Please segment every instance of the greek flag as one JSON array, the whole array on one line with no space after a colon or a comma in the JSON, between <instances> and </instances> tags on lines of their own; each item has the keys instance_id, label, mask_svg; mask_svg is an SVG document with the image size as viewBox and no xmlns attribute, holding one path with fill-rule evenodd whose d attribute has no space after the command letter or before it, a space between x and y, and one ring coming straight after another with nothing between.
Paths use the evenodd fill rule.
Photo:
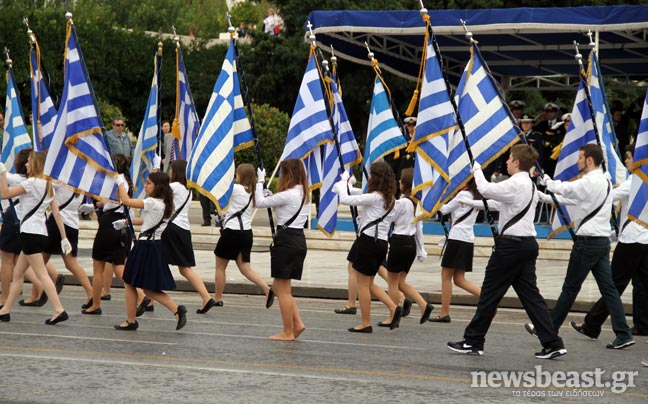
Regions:
<instances>
[{"instance_id":1,"label":"greek flag","mask_svg":"<svg viewBox=\"0 0 648 404\"><path fill-rule=\"evenodd\" d=\"M94 93L86 69L74 26L70 18L67 27L67 39L64 66L65 70L62 96L55 127L43 172L48 176L79 191L85 192L100 199L117 200L115 179L117 175L114 168L103 134L103 124L94 100Z\"/></svg>"},{"instance_id":2,"label":"greek flag","mask_svg":"<svg viewBox=\"0 0 648 404\"><path fill-rule=\"evenodd\" d=\"M615 135L602 76L596 52L592 51L590 54L590 60L588 72L588 79L592 105L595 113L597 126L600 137L601 145L607 166L607 170L610 174L611 180L613 184L620 184L626 180L627 176L627 171L616 150L616 135Z\"/></svg>"},{"instance_id":3,"label":"greek flag","mask_svg":"<svg viewBox=\"0 0 648 404\"><path fill-rule=\"evenodd\" d=\"M332 191L333 185L338 181L343 170L340 166L340 155L345 170L349 170L353 166L358 164L363 160L344 107L336 82L334 80L329 82L333 97L332 120L334 127L334 132L337 136L339 145L339 152L335 143L327 143L324 147L325 152L322 185L318 215L318 228L329 237L333 235L337 221L337 213L339 201L338 195Z\"/></svg>"},{"instance_id":4,"label":"greek flag","mask_svg":"<svg viewBox=\"0 0 648 404\"><path fill-rule=\"evenodd\" d=\"M633 171L634 175L630 193L628 214L628 218L648 229L648 92L644 104L637 137L636 136L635 149L633 159Z\"/></svg>"},{"instance_id":5,"label":"greek flag","mask_svg":"<svg viewBox=\"0 0 648 404\"><path fill-rule=\"evenodd\" d=\"M16 154L21 150L31 147L31 140L26 128L21 106L18 92L15 83L15 79L12 66L9 64L7 76L7 87L4 122L4 134L2 140L2 149L1 158L2 162L10 172L15 172L14 162Z\"/></svg>"},{"instance_id":6,"label":"greek flag","mask_svg":"<svg viewBox=\"0 0 648 404\"><path fill-rule=\"evenodd\" d=\"M30 32L30 34L33 39L33 45L30 51L31 95L33 120L32 124L33 138L33 148L37 151L46 151L49 147L56 122L57 112L48 88L47 83L43 76L43 70L41 64L40 49L34 33Z\"/></svg>"},{"instance_id":7,"label":"greek flag","mask_svg":"<svg viewBox=\"0 0 648 404\"><path fill-rule=\"evenodd\" d=\"M144 118L141 127L133 155L133 159L131 163L131 176L133 183L133 198L143 199L145 197L144 186L147 178L153 169L153 161L156 154L158 143L158 100L159 94L158 79L159 69L157 61L158 57L157 54L154 59L154 73Z\"/></svg>"},{"instance_id":8,"label":"greek flag","mask_svg":"<svg viewBox=\"0 0 648 404\"><path fill-rule=\"evenodd\" d=\"M519 141L517 130L505 105L499 96L499 90L477 45L473 44L470 49L471 57L465 69L456 92L456 100L458 107L458 112L464 124L465 131L474 159L484 166L495 160L512 145ZM448 174L451 179L442 199L444 203L457 193L471 178L469 157L460 131L455 130L448 136Z\"/></svg>"},{"instance_id":9,"label":"greek flag","mask_svg":"<svg viewBox=\"0 0 648 404\"><path fill-rule=\"evenodd\" d=\"M439 60L430 37L427 44L425 66L415 135L410 148L416 147L416 153L412 192L413 196L420 202L418 216L423 218L433 216L441 205L441 198L450 180L448 174L448 132L457 129L456 116L450 98L449 92L442 74Z\"/></svg>"},{"instance_id":10,"label":"greek flag","mask_svg":"<svg viewBox=\"0 0 648 404\"><path fill-rule=\"evenodd\" d=\"M303 77L296 103L293 111L283 152L280 161L293 158L302 159L318 146L332 139L331 126L329 121L322 89L322 85L317 65L315 53L311 50L307 67Z\"/></svg>"},{"instance_id":11,"label":"greek flag","mask_svg":"<svg viewBox=\"0 0 648 404\"><path fill-rule=\"evenodd\" d=\"M311 192L316 189L320 188L322 185L323 168L322 155L322 146L317 146L303 160L308 178L309 184L309 189Z\"/></svg>"},{"instance_id":12,"label":"greek flag","mask_svg":"<svg viewBox=\"0 0 648 404\"><path fill-rule=\"evenodd\" d=\"M172 149L172 159L182 159L187 160L191 154L195 142L200 130L200 122L199 117L196 111L182 54L179 45L176 49L176 65L177 69L176 80L176 87L177 91L176 98L176 112L172 128L172 133L175 139Z\"/></svg>"},{"instance_id":13,"label":"greek flag","mask_svg":"<svg viewBox=\"0 0 648 404\"><path fill-rule=\"evenodd\" d=\"M235 59L234 39L232 39L219 75L214 86L201 128L188 161L187 172L188 184L213 201L220 215L227 209L230 201L235 179L234 152L253 145L254 141L252 130L246 115L241 94Z\"/></svg>"},{"instance_id":14,"label":"greek flag","mask_svg":"<svg viewBox=\"0 0 648 404\"><path fill-rule=\"evenodd\" d=\"M368 183L367 175L369 174L371 164L389 154L407 146L406 140L395 119L390 104L387 92L380 77L376 77L375 81L368 125L364 156L365 155L363 175L363 192L366 192Z\"/></svg>"}]
</instances>

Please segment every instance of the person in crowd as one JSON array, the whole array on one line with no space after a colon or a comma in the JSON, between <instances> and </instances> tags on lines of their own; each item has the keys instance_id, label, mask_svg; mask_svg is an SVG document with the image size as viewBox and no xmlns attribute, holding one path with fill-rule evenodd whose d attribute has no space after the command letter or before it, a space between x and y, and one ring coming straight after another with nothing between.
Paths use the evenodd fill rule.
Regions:
<instances>
[{"instance_id":1,"label":"person in crowd","mask_svg":"<svg viewBox=\"0 0 648 404\"><path fill-rule=\"evenodd\" d=\"M275 35L274 30L274 28L276 24L276 19L274 10L270 7L267 11L267 17L263 20L264 26L264 33L271 35Z\"/></svg>"},{"instance_id":2,"label":"person in crowd","mask_svg":"<svg viewBox=\"0 0 648 404\"><path fill-rule=\"evenodd\" d=\"M545 173L550 176L553 176L557 161L551 158L554 147L561 143L562 138L559 138L557 130L553 128L558 121L559 106L554 103L546 103L544 107L543 119L534 126L533 130L540 133L542 137L543 152L540 154L539 161Z\"/></svg>"},{"instance_id":3,"label":"person in crowd","mask_svg":"<svg viewBox=\"0 0 648 404\"><path fill-rule=\"evenodd\" d=\"M105 134L106 142L112 158L114 159L117 154L121 154L131 159L133 156L134 147L128 134L124 132L125 126L125 120L121 117L115 117L113 120L113 128Z\"/></svg>"},{"instance_id":4,"label":"person in crowd","mask_svg":"<svg viewBox=\"0 0 648 404\"><path fill-rule=\"evenodd\" d=\"M171 121L167 120L162 121L162 126L163 152L162 159L163 157L162 168L163 172L168 174L170 166L171 161L175 159L173 155L172 146L173 148L174 138L171 132Z\"/></svg>"},{"instance_id":5,"label":"person in crowd","mask_svg":"<svg viewBox=\"0 0 648 404\"><path fill-rule=\"evenodd\" d=\"M522 117L526 103L520 100L513 100L509 102L509 107L513 115L518 122L519 124L519 119Z\"/></svg>"}]
</instances>

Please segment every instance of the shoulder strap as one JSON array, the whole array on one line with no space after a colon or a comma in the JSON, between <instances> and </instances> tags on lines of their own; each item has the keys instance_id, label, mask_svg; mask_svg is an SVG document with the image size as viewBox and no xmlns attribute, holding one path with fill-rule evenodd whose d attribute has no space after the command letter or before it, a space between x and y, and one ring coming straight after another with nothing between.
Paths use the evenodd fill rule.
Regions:
<instances>
[{"instance_id":1,"label":"shoulder strap","mask_svg":"<svg viewBox=\"0 0 648 404\"><path fill-rule=\"evenodd\" d=\"M253 194L251 194L249 199L246 205L240 210L233 214L223 223L223 227L232 219L236 217L238 219L239 225L241 230L243 230L243 222L241 218L244 212L246 211L250 204L253 198ZM301 210L301 206L298 212L298 214ZM303 202L302 200L302 204L303 206Z\"/></svg>"},{"instance_id":2,"label":"shoulder strap","mask_svg":"<svg viewBox=\"0 0 648 404\"><path fill-rule=\"evenodd\" d=\"M21 225L33 216L39 208L43 202L47 194L47 187L45 187L45 191L40 201L35 205L33 209L28 212L23 218L20 223Z\"/></svg>"},{"instance_id":3,"label":"shoulder strap","mask_svg":"<svg viewBox=\"0 0 648 404\"><path fill-rule=\"evenodd\" d=\"M375 226L374 242L378 237L378 224L384 220L391 212L392 211L394 206L392 206L384 215L379 218L372 221L363 227L360 231L360 235L366 230L374 226Z\"/></svg>"},{"instance_id":4,"label":"shoulder strap","mask_svg":"<svg viewBox=\"0 0 648 404\"><path fill-rule=\"evenodd\" d=\"M61 211L67 207L74 199L77 195L78 194L74 193L72 195L66 202L59 206L59 210Z\"/></svg>"},{"instance_id":5,"label":"shoulder strap","mask_svg":"<svg viewBox=\"0 0 648 404\"><path fill-rule=\"evenodd\" d=\"M305 193L304 193L302 198L300 206L296 213L291 217L288 221L281 225L277 225L285 229L285 228L289 227L289 225L293 223L299 215L300 214L305 201Z\"/></svg>"},{"instance_id":6,"label":"shoulder strap","mask_svg":"<svg viewBox=\"0 0 648 404\"><path fill-rule=\"evenodd\" d=\"M191 197L191 192L189 189L188 195L184 202L179 209L176 209L170 217L168 221L168 223L171 223L179 214L184 208L188 202Z\"/></svg>"},{"instance_id":7,"label":"shoulder strap","mask_svg":"<svg viewBox=\"0 0 648 404\"><path fill-rule=\"evenodd\" d=\"M609 179L607 182L607 191L605 196L603 200L599 206L594 210L587 215L581 222L577 228L576 231L576 234L580 228L587 222L595 216L602 208L607 200L608 196L609 196L611 185Z\"/></svg>"},{"instance_id":8,"label":"shoulder strap","mask_svg":"<svg viewBox=\"0 0 648 404\"><path fill-rule=\"evenodd\" d=\"M536 188L534 183L532 181L532 193L531 198L529 202L524 209L511 219L503 226L501 232L500 230L500 235L503 235L505 230L506 230L518 222L525 216L529 209L533 201Z\"/></svg>"},{"instance_id":9,"label":"shoulder strap","mask_svg":"<svg viewBox=\"0 0 648 404\"><path fill-rule=\"evenodd\" d=\"M154 237L156 231L165 221L163 217L156 225L140 233L139 238L140 239L146 237L147 240L152 240L150 239Z\"/></svg>"},{"instance_id":10,"label":"shoulder strap","mask_svg":"<svg viewBox=\"0 0 648 404\"><path fill-rule=\"evenodd\" d=\"M453 227L457 225L467 219L474 211L474 209L470 209L470 210L460 217L455 221L452 224Z\"/></svg>"}]
</instances>

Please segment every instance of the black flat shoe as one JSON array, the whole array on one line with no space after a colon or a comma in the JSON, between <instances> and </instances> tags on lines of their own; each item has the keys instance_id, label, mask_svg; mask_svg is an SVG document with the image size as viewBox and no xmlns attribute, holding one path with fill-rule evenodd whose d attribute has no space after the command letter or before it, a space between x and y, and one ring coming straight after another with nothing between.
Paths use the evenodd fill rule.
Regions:
<instances>
[{"instance_id":1,"label":"black flat shoe","mask_svg":"<svg viewBox=\"0 0 648 404\"><path fill-rule=\"evenodd\" d=\"M136 317L141 317L139 316L143 315L151 301L150 297L145 296L140 303L137 308L136 313Z\"/></svg>"},{"instance_id":2,"label":"black flat shoe","mask_svg":"<svg viewBox=\"0 0 648 404\"><path fill-rule=\"evenodd\" d=\"M49 319L45 320L45 324L50 325L54 325L60 322L61 322L65 321L69 319L69 317L66 311L64 311L61 313L53 319Z\"/></svg>"},{"instance_id":3,"label":"black flat shoe","mask_svg":"<svg viewBox=\"0 0 648 404\"><path fill-rule=\"evenodd\" d=\"M5 322L9 322L10 320L10 313L8 313L0 315L0 321Z\"/></svg>"},{"instance_id":4,"label":"black flat shoe","mask_svg":"<svg viewBox=\"0 0 648 404\"><path fill-rule=\"evenodd\" d=\"M147 306L146 307L145 312L154 312L155 308L156 307L152 304Z\"/></svg>"},{"instance_id":5,"label":"black flat shoe","mask_svg":"<svg viewBox=\"0 0 648 404\"><path fill-rule=\"evenodd\" d=\"M434 308L432 304L428 303L420 320L420 324L422 324L428 321L432 312Z\"/></svg>"},{"instance_id":6,"label":"black flat shoe","mask_svg":"<svg viewBox=\"0 0 648 404\"><path fill-rule=\"evenodd\" d=\"M216 306L217 302L212 298L200 309L197 309L196 312L198 314L206 314L212 307Z\"/></svg>"},{"instance_id":7,"label":"black flat shoe","mask_svg":"<svg viewBox=\"0 0 648 404\"><path fill-rule=\"evenodd\" d=\"M23 299L19 301L19 305L21 306L30 307L41 307L47 303L48 299L48 298L45 292L43 291L39 299L35 301L29 302L27 302Z\"/></svg>"},{"instance_id":8,"label":"black flat shoe","mask_svg":"<svg viewBox=\"0 0 648 404\"><path fill-rule=\"evenodd\" d=\"M92 310L83 309L81 312L82 314L91 315L101 315L102 313L102 309L100 308L96 308L98 309Z\"/></svg>"},{"instance_id":9,"label":"black flat shoe","mask_svg":"<svg viewBox=\"0 0 648 404\"><path fill-rule=\"evenodd\" d=\"M271 288L270 287L268 294L265 306L267 309L271 307L273 305L274 301L275 294Z\"/></svg>"},{"instance_id":10,"label":"black flat shoe","mask_svg":"<svg viewBox=\"0 0 648 404\"><path fill-rule=\"evenodd\" d=\"M102 300L106 301L110 301L111 299L111 295L109 294L105 295L103 295L99 298Z\"/></svg>"},{"instance_id":11,"label":"black flat shoe","mask_svg":"<svg viewBox=\"0 0 648 404\"><path fill-rule=\"evenodd\" d=\"M127 325L125 326L120 325L122 324L114 325L114 329L118 330L127 331L132 331L137 330L139 325L137 321L135 321L132 323L126 321Z\"/></svg>"},{"instance_id":12,"label":"black flat shoe","mask_svg":"<svg viewBox=\"0 0 648 404\"><path fill-rule=\"evenodd\" d=\"M93 298L90 298L86 303L81 306L82 309L86 309L90 307L92 307L93 303Z\"/></svg>"},{"instance_id":13,"label":"black flat shoe","mask_svg":"<svg viewBox=\"0 0 648 404\"><path fill-rule=\"evenodd\" d=\"M217 301L215 304L216 307L223 307L224 303L223 305L223 301Z\"/></svg>"},{"instance_id":14,"label":"black flat shoe","mask_svg":"<svg viewBox=\"0 0 648 404\"><path fill-rule=\"evenodd\" d=\"M392 330L399 327L400 320L402 316L403 312L403 311L402 307L398 306L397 307L389 327L391 331Z\"/></svg>"},{"instance_id":15,"label":"black flat shoe","mask_svg":"<svg viewBox=\"0 0 648 404\"><path fill-rule=\"evenodd\" d=\"M450 323L451 321L451 319L449 315L445 315L447 316L436 316L428 319L430 320L427 321L431 322L446 323Z\"/></svg>"},{"instance_id":16,"label":"black flat shoe","mask_svg":"<svg viewBox=\"0 0 648 404\"><path fill-rule=\"evenodd\" d=\"M403 312L401 317L406 317L410 314L411 308L413 304L413 300L409 298L406 297L404 300L403 305Z\"/></svg>"},{"instance_id":17,"label":"black flat shoe","mask_svg":"<svg viewBox=\"0 0 648 404\"><path fill-rule=\"evenodd\" d=\"M177 312L173 314L178 315L176 330L179 330L183 328L186 324L187 320L186 316L187 310L185 306L180 304L177 308Z\"/></svg>"},{"instance_id":18,"label":"black flat shoe","mask_svg":"<svg viewBox=\"0 0 648 404\"><path fill-rule=\"evenodd\" d=\"M390 327L391 324L390 323L386 323L382 321L380 321L376 324L380 327Z\"/></svg>"},{"instance_id":19,"label":"black flat shoe","mask_svg":"<svg viewBox=\"0 0 648 404\"><path fill-rule=\"evenodd\" d=\"M344 306L344 307L337 309L336 309L333 311L337 314L343 314L356 315L357 313L357 308L355 307L350 307Z\"/></svg>"},{"instance_id":20,"label":"black flat shoe","mask_svg":"<svg viewBox=\"0 0 648 404\"><path fill-rule=\"evenodd\" d=\"M373 329L371 325L360 329L353 328L353 327L348 329L349 332L362 333L372 333L373 331Z\"/></svg>"},{"instance_id":21,"label":"black flat shoe","mask_svg":"<svg viewBox=\"0 0 648 404\"><path fill-rule=\"evenodd\" d=\"M59 274L56 279L55 284L57 294L60 295L60 294L63 289L65 277L63 275Z\"/></svg>"}]
</instances>

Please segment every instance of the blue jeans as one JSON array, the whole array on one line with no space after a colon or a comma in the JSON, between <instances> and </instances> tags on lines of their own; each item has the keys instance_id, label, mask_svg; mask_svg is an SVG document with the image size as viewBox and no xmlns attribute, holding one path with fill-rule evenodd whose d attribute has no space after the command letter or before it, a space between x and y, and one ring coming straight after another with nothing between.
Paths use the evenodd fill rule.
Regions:
<instances>
[{"instance_id":1,"label":"blue jeans","mask_svg":"<svg viewBox=\"0 0 648 404\"><path fill-rule=\"evenodd\" d=\"M587 276L591 271L595 278L605 304L610 314L612 327L617 336L623 340L633 338L626 321L624 309L618 291L613 282L609 258L610 246L609 238L605 237L590 239L582 239L577 237L572 250L564 282L561 293L555 306L551 312L551 316L555 329L558 330L566 318Z\"/></svg>"}]
</instances>

